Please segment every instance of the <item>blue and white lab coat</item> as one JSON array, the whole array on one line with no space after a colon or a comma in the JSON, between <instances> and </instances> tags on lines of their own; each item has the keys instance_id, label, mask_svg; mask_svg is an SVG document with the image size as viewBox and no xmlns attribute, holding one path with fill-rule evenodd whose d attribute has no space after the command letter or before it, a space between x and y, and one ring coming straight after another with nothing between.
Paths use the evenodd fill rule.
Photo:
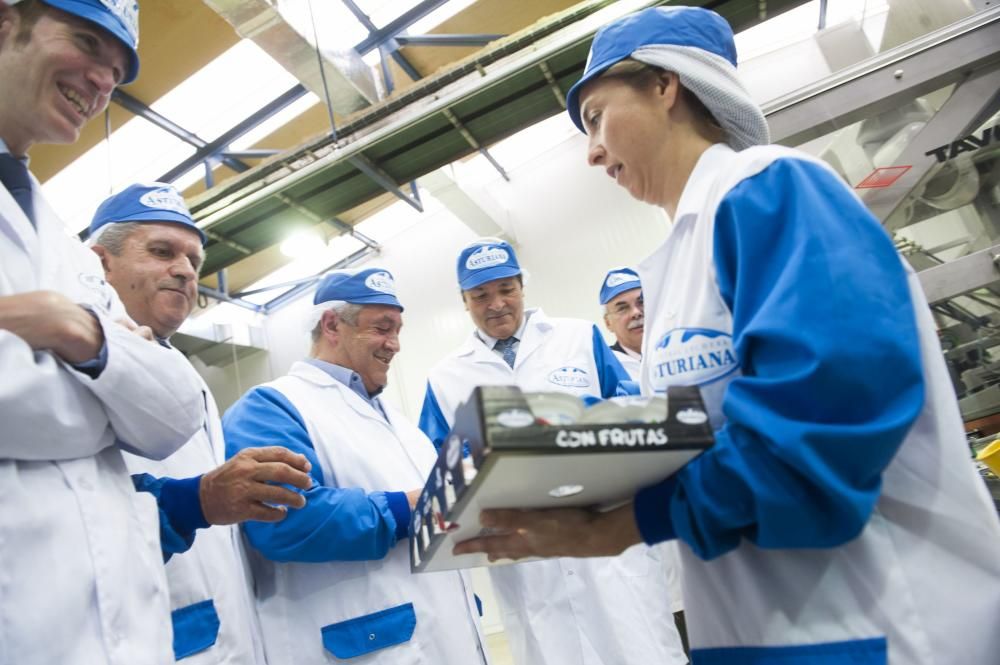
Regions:
<instances>
[{"instance_id":1,"label":"blue and white lab coat","mask_svg":"<svg viewBox=\"0 0 1000 665\"><path fill-rule=\"evenodd\" d=\"M296 362L287 375L251 390L226 413L223 422L228 454L250 446L283 445L306 456L312 464L313 487L304 493L308 504L277 523L249 522L243 525L249 543L266 654L270 663L323 664L349 658L358 664L413 665L471 665L488 662L470 580L465 572L411 574L407 533L409 512L404 492L423 487L437 457L433 446L417 428L383 402L388 422L375 407L324 370L305 362Z\"/></svg>"},{"instance_id":2,"label":"blue and white lab coat","mask_svg":"<svg viewBox=\"0 0 1000 665\"><path fill-rule=\"evenodd\" d=\"M631 381L638 383L640 379L640 372L641 358L635 357L623 348L619 342L616 343L610 347L616 357L628 375Z\"/></svg>"},{"instance_id":3,"label":"blue and white lab coat","mask_svg":"<svg viewBox=\"0 0 1000 665\"><path fill-rule=\"evenodd\" d=\"M216 526L199 531L190 549L173 557L165 564L172 616L174 655L186 665L209 665L220 664L261 665L265 663L254 602L239 529L235 525ZM124 455L131 473L146 473L159 477L186 478L203 475L225 462L225 445L217 407L208 386L203 384L205 424L181 449L162 461L153 461L129 454ZM188 363L181 353L174 349L175 363Z\"/></svg>"},{"instance_id":4,"label":"blue and white lab coat","mask_svg":"<svg viewBox=\"0 0 1000 665\"><path fill-rule=\"evenodd\" d=\"M670 385L700 385L716 430L717 444L670 479L640 492L636 499L636 517L647 543L675 537L682 541L687 622L694 663L908 665L999 662L1000 643L1000 523L969 458L956 401L924 296L912 270L901 260L883 229L828 166L803 154L773 145L737 152L717 144L701 156L680 199L671 233L662 246L639 266L646 307L642 386L645 392L660 392Z\"/></svg>"},{"instance_id":5,"label":"blue and white lab coat","mask_svg":"<svg viewBox=\"0 0 1000 665\"><path fill-rule=\"evenodd\" d=\"M0 663L47 665L58 663L161 665L173 662L168 600L158 537L158 512L153 497L135 491L121 453L122 446L152 459L169 456L202 426L204 414L200 379L188 363L177 363L172 353L135 335L114 321L126 317L120 301L106 282L98 257L72 237L38 192L34 181L37 232L5 188L0 187L0 297L38 290L54 290L93 310L101 321L107 345L107 363L95 380L45 352L35 352L16 335L0 329L0 562Z\"/></svg>"},{"instance_id":6,"label":"blue and white lab coat","mask_svg":"<svg viewBox=\"0 0 1000 665\"><path fill-rule=\"evenodd\" d=\"M624 663L662 663L672 665L687 662L672 616L671 589L664 569L668 565L659 549L636 545L617 557L606 558L545 560L489 568L491 579L504 612L503 619L514 661L520 665L618 665ZM512 369L474 333L462 347L431 369L420 426L439 445L454 422L455 410L478 385L516 385L526 391L557 391L600 398L614 396L620 381L629 379L594 325L581 320L546 317L541 310L526 310L528 318Z\"/></svg>"}]
</instances>

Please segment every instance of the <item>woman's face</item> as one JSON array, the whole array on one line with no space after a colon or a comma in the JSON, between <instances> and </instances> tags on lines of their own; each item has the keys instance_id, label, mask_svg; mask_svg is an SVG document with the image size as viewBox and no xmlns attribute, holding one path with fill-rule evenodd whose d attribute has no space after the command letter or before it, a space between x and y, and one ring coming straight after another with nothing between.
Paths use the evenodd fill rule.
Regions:
<instances>
[{"instance_id":1,"label":"woman's face","mask_svg":"<svg viewBox=\"0 0 1000 665\"><path fill-rule=\"evenodd\" d=\"M608 175L637 199L657 205L664 205L663 196L669 172L668 146L670 132L669 111L676 97L677 81L674 74L663 74L660 78L641 88L615 77L600 77L585 86L581 94L581 118L589 138L588 161L590 165L604 167Z\"/></svg>"}]
</instances>

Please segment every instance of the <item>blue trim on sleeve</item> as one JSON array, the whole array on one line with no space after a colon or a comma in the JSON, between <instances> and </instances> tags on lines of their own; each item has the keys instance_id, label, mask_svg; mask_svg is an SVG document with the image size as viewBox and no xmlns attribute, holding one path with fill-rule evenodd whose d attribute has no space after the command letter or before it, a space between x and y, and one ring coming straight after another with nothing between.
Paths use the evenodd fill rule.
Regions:
<instances>
[{"instance_id":1,"label":"blue trim on sleeve","mask_svg":"<svg viewBox=\"0 0 1000 665\"><path fill-rule=\"evenodd\" d=\"M205 518L200 501L200 488L201 475L192 478L182 479L165 478L161 488L159 504L169 517L174 528L181 532L193 532L197 529L210 527Z\"/></svg>"},{"instance_id":2,"label":"blue trim on sleeve","mask_svg":"<svg viewBox=\"0 0 1000 665\"><path fill-rule=\"evenodd\" d=\"M76 370L88 376L92 379L97 379L103 371L107 364L108 358L108 348L106 339L105 339L96 357L86 361L72 365ZM100 321L96 314L89 308L84 307L97 321L99 326L101 325Z\"/></svg>"},{"instance_id":3,"label":"blue trim on sleeve","mask_svg":"<svg viewBox=\"0 0 1000 665\"><path fill-rule=\"evenodd\" d=\"M175 660L179 660L206 650L216 643L220 627L220 620L212 599L203 601L174 610L171 614L171 620L173 628L173 648Z\"/></svg>"},{"instance_id":4,"label":"blue trim on sleeve","mask_svg":"<svg viewBox=\"0 0 1000 665\"><path fill-rule=\"evenodd\" d=\"M282 393L271 387L261 386L251 390L227 411L223 419L227 456L231 457L245 448L279 445L306 456L312 465L313 486L305 491L294 489L304 495L307 504L302 508L290 510L284 520L274 523L250 521L244 523L243 528L251 544L267 558L276 561L316 562L342 560L373 560L383 558L396 543L397 523L384 492L367 493L359 488L338 488L335 479L326 480L301 414Z\"/></svg>"},{"instance_id":5,"label":"blue trim on sleeve","mask_svg":"<svg viewBox=\"0 0 1000 665\"><path fill-rule=\"evenodd\" d=\"M854 665L888 665L887 640L883 637L819 644L758 647L724 647L720 648L692 649L691 654L692 663L696 665L772 665L776 663L783 665L843 665L847 663Z\"/></svg>"},{"instance_id":6,"label":"blue trim on sleeve","mask_svg":"<svg viewBox=\"0 0 1000 665\"><path fill-rule=\"evenodd\" d=\"M436 449L440 449L450 430L444 415L439 405L429 381L428 382L418 426L433 443Z\"/></svg>"},{"instance_id":7,"label":"blue trim on sleeve","mask_svg":"<svg viewBox=\"0 0 1000 665\"><path fill-rule=\"evenodd\" d=\"M193 529L188 531L177 528L171 521L171 516L165 509L161 500L161 494L164 485L170 478L158 478L149 474L143 473L131 475L133 485L137 491L146 492L152 495L156 501L159 515L159 527L161 551L165 564L175 554L186 552L194 544L195 534Z\"/></svg>"},{"instance_id":8,"label":"blue trim on sleeve","mask_svg":"<svg viewBox=\"0 0 1000 665\"><path fill-rule=\"evenodd\" d=\"M397 541L407 539L409 535L409 528L411 513L407 496L405 492L385 492L385 497L389 508L396 522L395 537Z\"/></svg>"},{"instance_id":9,"label":"blue trim on sleeve","mask_svg":"<svg viewBox=\"0 0 1000 665\"><path fill-rule=\"evenodd\" d=\"M601 391L601 396L605 399L619 395L619 386L622 382L630 381L630 377L604 339L596 325L593 328L593 341L594 359L598 372Z\"/></svg>"},{"instance_id":10,"label":"blue trim on sleeve","mask_svg":"<svg viewBox=\"0 0 1000 665\"><path fill-rule=\"evenodd\" d=\"M636 522L644 542L650 545L676 538L676 534L669 513L670 502L678 482L676 474L655 485L644 488L637 493L634 500L633 507Z\"/></svg>"},{"instance_id":11,"label":"blue trim on sleeve","mask_svg":"<svg viewBox=\"0 0 1000 665\"><path fill-rule=\"evenodd\" d=\"M714 260L720 293L733 314L733 344L742 372L726 389L722 406L728 422L717 432L715 445L678 472L668 517L677 533L701 558L710 559L735 548L743 537L764 548L834 548L854 538L867 523L881 490L881 477L924 406L924 385L915 315L902 262L886 233L850 190L831 172L806 160L782 159L730 190L715 215Z\"/></svg>"},{"instance_id":12,"label":"blue trim on sleeve","mask_svg":"<svg viewBox=\"0 0 1000 665\"><path fill-rule=\"evenodd\" d=\"M324 647L338 659L348 659L353 658L409 641L412 637L416 626L416 616L412 602L391 608L322 627L321 632Z\"/></svg>"}]
</instances>

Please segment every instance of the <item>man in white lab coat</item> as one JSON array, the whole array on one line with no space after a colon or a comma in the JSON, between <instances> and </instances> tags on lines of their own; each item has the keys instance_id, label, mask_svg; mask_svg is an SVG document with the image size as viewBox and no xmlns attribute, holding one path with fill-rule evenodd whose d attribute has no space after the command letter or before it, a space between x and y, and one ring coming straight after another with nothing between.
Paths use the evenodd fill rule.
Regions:
<instances>
[{"instance_id":1,"label":"man in white lab coat","mask_svg":"<svg viewBox=\"0 0 1000 665\"><path fill-rule=\"evenodd\" d=\"M503 620L515 662L519 665L617 665L625 663L687 663L671 610L671 591L665 571L666 565L658 549L641 546L628 549L619 557L598 559L556 559L490 568L491 579L504 612ZM512 247L501 239L483 238L465 247L458 256L457 274L463 300L476 327L466 342L430 370L420 426L440 446L454 422L455 412L477 385L516 385L526 391L560 391L590 399L611 398L628 376L594 325L583 320L547 317L540 309L525 309L522 271Z\"/></svg>"},{"instance_id":2,"label":"man in white lab coat","mask_svg":"<svg viewBox=\"0 0 1000 665\"><path fill-rule=\"evenodd\" d=\"M381 268L334 272L322 279L314 298L311 357L293 365L287 375L251 390L226 413L223 423L228 455L250 447L281 443L310 459L315 485L305 493L307 504L278 523L247 522L243 527L250 544L266 653L270 662L303 665L325 665L337 659L353 659L371 665L474 665L488 662L469 576L461 571L411 574L408 542L410 512L436 460L435 448L420 430L378 396L387 383L388 368L399 347L402 311L391 274Z\"/></svg>"},{"instance_id":3,"label":"man in white lab coat","mask_svg":"<svg viewBox=\"0 0 1000 665\"><path fill-rule=\"evenodd\" d=\"M605 308L604 321L607 328L616 338L615 344L610 347L637 386L640 379L641 353L644 329L644 302L639 276L632 268L623 267L610 270L603 280L599 294L599 302ZM671 591L671 606L678 631L687 653L687 636L683 608L683 595L680 579L680 561L676 542L664 542L656 546L665 565L665 571Z\"/></svg>"},{"instance_id":4,"label":"man in white lab coat","mask_svg":"<svg viewBox=\"0 0 1000 665\"><path fill-rule=\"evenodd\" d=\"M615 344L610 347L629 375L630 380L638 383L643 333L644 311L641 285L637 273L630 268L617 268L608 272L601 286L599 297L600 303L604 308L604 322L606 327L616 338Z\"/></svg>"},{"instance_id":5,"label":"man in white lab coat","mask_svg":"<svg viewBox=\"0 0 1000 665\"><path fill-rule=\"evenodd\" d=\"M276 521L287 515L282 506L302 507L303 497L274 483L289 483L305 490L311 485L306 458L281 447L247 449L225 463L225 449L217 407L207 385L203 384L205 424L183 448L160 462L126 454L125 459L137 488L152 492L160 505L161 545L166 556L183 552L182 556L170 557L166 567L170 594L174 657L191 665L238 663L245 665L265 663L238 532L232 525L203 530L195 541L195 530L213 525L230 525L247 520ZM168 340L191 312L197 296L197 275L203 260L205 235L195 224L179 192L169 184L134 184L103 202L92 220L88 242L101 261L108 283L118 292L130 317L138 324L149 328L160 345L170 349ZM175 363L187 364L187 360L175 350Z\"/></svg>"},{"instance_id":6,"label":"man in white lab coat","mask_svg":"<svg viewBox=\"0 0 1000 665\"><path fill-rule=\"evenodd\" d=\"M121 301L104 281L99 259L68 234L27 171L27 151L33 144L75 142L84 123L104 109L115 86L136 78L137 5L86 0L28 0L13 7L0 1L0 222L0 522L0 662L27 665L77 664L158 665L173 662L167 593L156 527L157 507L149 494L135 492L121 453L123 449L152 458L166 458L204 425L203 395L198 377L189 365L172 362L172 353L126 328Z\"/></svg>"}]
</instances>

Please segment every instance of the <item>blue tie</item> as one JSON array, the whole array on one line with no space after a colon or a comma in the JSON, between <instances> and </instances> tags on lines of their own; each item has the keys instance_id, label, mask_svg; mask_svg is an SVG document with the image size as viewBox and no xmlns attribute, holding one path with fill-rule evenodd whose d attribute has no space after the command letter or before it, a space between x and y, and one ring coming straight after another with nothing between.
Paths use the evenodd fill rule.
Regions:
<instances>
[{"instance_id":1,"label":"blue tie","mask_svg":"<svg viewBox=\"0 0 1000 665\"><path fill-rule=\"evenodd\" d=\"M504 361L512 368L514 365L516 354L514 346L518 341L517 337L512 336L503 340L499 340L495 343L494 350L499 351L501 354Z\"/></svg>"},{"instance_id":2,"label":"blue tie","mask_svg":"<svg viewBox=\"0 0 1000 665\"><path fill-rule=\"evenodd\" d=\"M7 153L0 153L0 182L9 192L33 225L35 225L32 196L32 186L27 167L19 160Z\"/></svg>"}]
</instances>

